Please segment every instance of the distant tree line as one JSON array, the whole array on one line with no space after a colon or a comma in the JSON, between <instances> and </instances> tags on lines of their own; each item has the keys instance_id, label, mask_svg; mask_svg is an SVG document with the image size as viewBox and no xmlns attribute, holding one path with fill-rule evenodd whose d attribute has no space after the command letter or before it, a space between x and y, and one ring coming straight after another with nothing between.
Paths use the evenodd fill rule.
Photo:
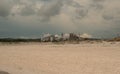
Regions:
<instances>
[{"instance_id":1,"label":"distant tree line","mask_svg":"<svg viewBox=\"0 0 120 74\"><path fill-rule=\"evenodd\" d=\"M17 38L19 39L9 38L2 38L1 37L0 42L41 42L41 39L21 39Z\"/></svg>"}]
</instances>

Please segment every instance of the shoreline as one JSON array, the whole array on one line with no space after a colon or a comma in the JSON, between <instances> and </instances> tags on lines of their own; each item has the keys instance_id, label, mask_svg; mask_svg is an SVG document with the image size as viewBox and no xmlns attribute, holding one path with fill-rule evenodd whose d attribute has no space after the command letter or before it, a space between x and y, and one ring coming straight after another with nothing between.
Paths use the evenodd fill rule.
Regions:
<instances>
[{"instance_id":1,"label":"shoreline","mask_svg":"<svg viewBox=\"0 0 120 74\"><path fill-rule=\"evenodd\" d=\"M9 42L11 43L7 42L0 42L0 46L30 46L30 45L44 47L120 47L120 42L116 41L109 42L105 41L101 42L93 41L90 42L84 41L77 43L67 43L69 42L64 43L60 43L46 42L16 42L18 43L14 42Z\"/></svg>"}]
</instances>

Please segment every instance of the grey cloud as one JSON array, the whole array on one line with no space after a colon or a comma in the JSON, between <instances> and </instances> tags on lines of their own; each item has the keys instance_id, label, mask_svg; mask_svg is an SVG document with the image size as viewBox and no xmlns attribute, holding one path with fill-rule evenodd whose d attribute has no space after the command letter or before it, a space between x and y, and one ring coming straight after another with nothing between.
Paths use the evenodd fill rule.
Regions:
<instances>
[{"instance_id":1,"label":"grey cloud","mask_svg":"<svg viewBox=\"0 0 120 74\"><path fill-rule=\"evenodd\" d=\"M63 1L65 5L71 6L77 8L79 8L81 5L75 1L71 0L65 0Z\"/></svg>"},{"instance_id":2,"label":"grey cloud","mask_svg":"<svg viewBox=\"0 0 120 74\"><path fill-rule=\"evenodd\" d=\"M40 0L13 0L14 5L15 4L22 5L27 5L32 4Z\"/></svg>"},{"instance_id":3,"label":"grey cloud","mask_svg":"<svg viewBox=\"0 0 120 74\"><path fill-rule=\"evenodd\" d=\"M1 0L0 3L0 16L5 17L9 15L12 7L9 2L10 1L5 0Z\"/></svg>"},{"instance_id":4,"label":"grey cloud","mask_svg":"<svg viewBox=\"0 0 120 74\"><path fill-rule=\"evenodd\" d=\"M20 4L21 2L21 0L14 0L12 1L16 4Z\"/></svg>"},{"instance_id":5,"label":"grey cloud","mask_svg":"<svg viewBox=\"0 0 120 74\"><path fill-rule=\"evenodd\" d=\"M67 4L69 8L69 6L74 8L75 10L74 9L75 12L70 15L74 15L72 17L73 20L79 19L82 19L87 16L88 12L88 8L77 2L73 0L69 0L69 1L66 0L65 2L66 6Z\"/></svg>"},{"instance_id":6,"label":"grey cloud","mask_svg":"<svg viewBox=\"0 0 120 74\"><path fill-rule=\"evenodd\" d=\"M56 15L59 15L61 11L62 6L65 5L71 6L77 8L76 14L78 14L76 16L80 18L80 17L84 17L86 13L86 11L82 9L78 9L80 8L80 4L72 0L34 0L34 1L32 0L24 0L26 1L20 0L13 0L13 5L20 5L18 6L23 5L24 7L23 8L19 8L20 10L20 12L18 13L12 13L12 15L19 14L23 16L27 16L25 15L30 16L28 15L38 14L42 20L43 21L44 20L48 20L52 17ZM3 4L6 6L0 6L1 7L0 10L1 16L8 16L10 13L11 8L9 8L8 4ZM35 8L32 7L35 6L35 2L37 3L38 1L41 2L39 1L47 2L49 3L44 4L41 8L37 13L35 12ZM2 5L1 3L0 5Z\"/></svg>"},{"instance_id":7,"label":"grey cloud","mask_svg":"<svg viewBox=\"0 0 120 74\"><path fill-rule=\"evenodd\" d=\"M103 19L108 20L113 20L115 18L111 15L103 15L103 17L102 15Z\"/></svg>"},{"instance_id":8,"label":"grey cloud","mask_svg":"<svg viewBox=\"0 0 120 74\"><path fill-rule=\"evenodd\" d=\"M64 5L69 6L75 7L75 8L79 9L80 8L80 4L72 0L44 0L46 1L43 0L40 1L44 1L45 3L45 1L49 2L49 4L44 4L39 11L38 14L42 20L43 21L47 21L52 17L60 14L62 10L62 8ZM84 14L85 11L81 9L77 11L76 10L76 15L77 13L79 17L82 17L86 14Z\"/></svg>"},{"instance_id":9,"label":"grey cloud","mask_svg":"<svg viewBox=\"0 0 120 74\"><path fill-rule=\"evenodd\" d=\"M35 3L36 2L39 0L33 0L35 1L31 0L13 0L13 3L14 7L18 6L17 10L14 12L10 14L14 15L18 15L25 16L30 16L36 14L35 11L35 7L34 9Z\"/></svg>"},{"instance_id":10,"label":"grey cloud","mask_svg":"<svg viewBox=\"0 0 120 74\"><path fill-rule=\"evenodd\" d=\"M17 12L11 13L11 9L12 7L11 8L10 4L8 0L2 0L0 3L0 16L4 17L9 15L10 13L13 15L18 15L27 16L35 14L35 15L38 14L39 15L41 19L47 20L51 18L50 17L57 15L60 13L63 3L63 0L9 0L11 1L13 6L17 5L20 6L17 10L21 11L19 12ZM49 2L45 4L44 3L40 10L37 12L35 10L35 5L37 2L41 2L40 1L45 2ZM23 6L25 7L20 7Z\"/></svg>"},{"instance_id":11,"label":"grey cloud","mask_svg":"<svg viewBox=\"0 0 120 74\"><path fill-rule=\"evenodd\" d=\"M76 9L76 16L75 14L76 19L82 19L87 16L88 12L88 9L84 7L80 7L79 9Z\"/></svg>"},{"instance_id":12,"label":"grey cloud","mask_svg":"<svg viewBox=\"0 0 120 74\"><path fill-rule=\"evenodd\" d=\"M39 16L40 14L41 19L46 20L50 19L51 17L59 14L61 10L63 4L62 1L58 0L50 4L46 4L42 6L38 13Z\"/></svg>"},{"instance_id":13,"label":"grey cloud","mask_svg":"<svg viewBox=\"0 0 120 74\"><path fill-rule=\"evenodd\" d=\"M110 10L108 10L103 12L102 16L104 20L109 21L115 22L116 20L120 20L120 10L114 9Z\"/></svg>"},{"instance_id":14,"label":"grey cloud","mask_svg":"<svg viewBox=\"0 0 120 74\"><path fill-rule=\"evenodd\" d=\"M39 0L45 2L50 2L55 0Z\"/></svg>"},{"instance_id":15,"label":"grey cloud","mask_svg":"<svg viewBox=\"0 0 120 74\"><path fill-rule=\"evenodd\" d=\"M91 2L90 7L95 8L93 9L100 10L104 8L103 2L104 4L105 0L92 0L92 4Z\"/></svg>"},{"instance_id":16,"label":"grey cloud","mask_svg":"<svg viewBox=\"0 0 120 74\"><path fill-rule=\"evenodd\" d=\"M27 16L35 14L35 10L30 6L25 6L21 11L20 15L21 14L23 16Z\"/></svg>"},{"instance_id":17,"label":"grey cloud","mask_svg":"<svg viewBox=\"0 0 120 74\"><path fill-rule=\"evenodd\" d=\"M104 2L106 0L93 0L93 2L98 3Z\"/></svg>"},{"instance_id":18,"label":"grey cloud","mask_svg":"<svg viewBox=\"0 0 120 74\"><path fill-rule=\"evenodd\" d=\"M70 32L73 27L75 27L75 32L85 32L90 33L97 36L98 37L102 35L104 36L107 34L109 34L105 37L109 37L112 34L120 31L120 13L118 12L119 8L119 2L117 5L116 3L120 1L118 0L1 0L0 5L0 37L3 33L4 36L13 35L19 36L28 34L28 32L30 36L32 34L36 35L41 34L41 32L47 32L53 33L58 32L65 32L63 29L64 26L64 29L69 29ZM19 7L16 9L12 9L16 16L11 16L8 15L12 14L11 10L12 7ZM5 21L7 20L5 19L2 18L7 16L9 17L6 19L10 22ZM10 1L13 3L11 5ZM37 6L36 4L41 4ZM83 5L82 3L83 1ZM113 1L113 5L112 3ZM63 23L60 23L61 22ZM48 25L45 25L46 24Z\"/></svg>"},{"instance_id":19,"label":"grey cloud","mask_svg":"<svg viewBox=\"0 0 120 74\"><path fill-rule=\"evenodd\" d=\"M103 5L101 4L91 4L91 7L97 10L99 10L103 9Z\"/></svg>"}]
</instances>

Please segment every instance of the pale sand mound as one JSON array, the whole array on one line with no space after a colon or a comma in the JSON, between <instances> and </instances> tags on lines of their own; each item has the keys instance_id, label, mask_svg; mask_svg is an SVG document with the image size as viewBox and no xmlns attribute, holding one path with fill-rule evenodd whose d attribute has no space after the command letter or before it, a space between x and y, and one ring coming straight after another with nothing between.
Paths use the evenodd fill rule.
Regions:
<instances>
[{"instance_id":1,"label":"pale sand mound","mask_svg":"<svg viewBox=\"0 0 120 74\"><path fill-rule=\"evenodd\" d=\"M86 43L88 44L82 44L74 45L70 44L62 45L47 45L35 44L21 45L23 44L17 45L8 45L0 46L0 71L5 71L9 73L10 74L120 74L120 43L114 44L108 43L110 44L104 43L106 44L92 44Z\"/></svg>"}]
</instances>

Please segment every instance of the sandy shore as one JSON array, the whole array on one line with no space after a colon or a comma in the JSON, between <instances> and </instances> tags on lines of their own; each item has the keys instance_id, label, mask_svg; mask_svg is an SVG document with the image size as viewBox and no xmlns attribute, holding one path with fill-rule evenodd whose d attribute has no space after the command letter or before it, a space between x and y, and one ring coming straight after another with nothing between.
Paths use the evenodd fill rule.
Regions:
<instances>
[{"instance_id":1,"label":"sandy shore","mask_svg":"<svg viewBox=\"0 0 120 74\"><path fill-rule=\"evenodd\" d=\"M61 45L63 44L58 45L52 44L48 44L48 45L36 43L24 44L14 44L0 45L0 71L5 71L9 73L10 74L120 74L120 42L116 43L109 43L106 42L102 43L89 43L71 44L67 44Z\"/></svg>"}]
</instances>

